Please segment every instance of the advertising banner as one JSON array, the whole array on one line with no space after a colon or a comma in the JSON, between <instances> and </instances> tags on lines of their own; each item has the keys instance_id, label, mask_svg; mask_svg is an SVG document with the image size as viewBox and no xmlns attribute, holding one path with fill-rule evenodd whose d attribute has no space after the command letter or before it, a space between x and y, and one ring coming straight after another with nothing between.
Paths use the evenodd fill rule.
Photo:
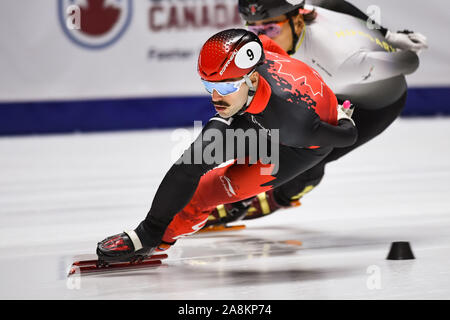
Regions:
<instances>
[{"instance_id":1,"label":"advertising banner","mask_svg":"<svg viewBox=\"0 0 450 320\"><path fill-rule=\"evenodd\" d=\"M191 125L193 119L205 120L212 113L210 102L197 74L198 53L203 43L221 29L246 27L238 12L238 0L1 0L0 8L0 134L110 130ZM420 68L407 78L409 89L404 115L423 115L450 114L450 61L450 44L446 36L450 17L449 2L430 0L425 10L421 0L387 1L358 0L350 2L371 17L379 19L382 25L393 31L408 29L420 32L427 36L429 49L420 53Z\"/></svg>"}]
</instances>

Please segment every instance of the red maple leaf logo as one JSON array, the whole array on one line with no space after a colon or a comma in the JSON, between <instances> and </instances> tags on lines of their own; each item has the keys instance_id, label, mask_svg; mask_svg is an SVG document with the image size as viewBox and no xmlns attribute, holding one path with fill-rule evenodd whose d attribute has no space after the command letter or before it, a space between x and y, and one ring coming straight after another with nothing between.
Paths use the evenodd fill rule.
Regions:
<instances>
[{"instance_id":1,"label":"red maple leaf logo","mask_svg":"<svg viewBox=\"0 0 450 320\"><path fill-rule=\"evenodd\" d=\"M109 6L105 7L105 0L87 0L88 5L85 7L81 6L81 23L80 27L82 32L89 35L94 36L98 36L106 33L112 29L117 22L119 18L120 13L120 9Z\"/></svg>"},{"instance_id":2,"label":"red maple leaf logo","mask_svg":"<svg viewBox=\"0 0 450 320\"><path fill-rule=\"evenodd\" d=\"M276 72L281 75L285 76L284 78L294 86L295 86L297 82L304 82L301 84L308 87L310 91L314 96L319 95L323 98L323 88L324 84L322 79L320 75L313 69L295 61L291 59L287 58L283 58L278 56L274 54L277 59L273 60L279 68Z\"/></svg>"}]
</instances>

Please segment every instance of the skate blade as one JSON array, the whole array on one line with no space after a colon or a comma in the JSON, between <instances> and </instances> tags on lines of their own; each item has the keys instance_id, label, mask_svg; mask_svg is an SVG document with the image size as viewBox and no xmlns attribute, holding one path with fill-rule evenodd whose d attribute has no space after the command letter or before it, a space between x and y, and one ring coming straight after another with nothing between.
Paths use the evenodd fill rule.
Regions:
<instances>
[{"instance_id":1,"label":"skate blade","mask_svg":"<svg viewBox=\"0 0 450 320\"><path fill-rule=\"evenodd\" d=\"M245 228L247 227L244 225L234 225L230 226L226 225L214 225L201 229L198 233L218 232L231 231L246 229Z\"/></svg>"},{"instance_id":2,"label":"skate blade","mask_svg":"<svg viewBox=\"0 0 450 320\"><path fill-rule=\"evenodd\" d=\"M166 254L159 254L157 255L153 255L146 258L141 261L135 262L114 262L106 264L102 264L97 260L85 260L75 261L72 265L69 271L68 276L76 274L82 274L103 273L107 272L134 269L132 270L151 267L157 267L162 265L162 261L168 257Z\"/></svg>"}]
</instances>

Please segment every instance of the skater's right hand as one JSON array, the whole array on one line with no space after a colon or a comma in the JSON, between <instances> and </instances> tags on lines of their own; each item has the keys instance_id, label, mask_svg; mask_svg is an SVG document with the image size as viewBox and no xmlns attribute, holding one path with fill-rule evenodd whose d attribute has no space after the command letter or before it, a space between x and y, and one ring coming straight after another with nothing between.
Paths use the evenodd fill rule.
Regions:
<instances>
[{"instance_id":1,"label":"skater's right hand","mask_svg":"<svg viewBox=\"0 0 450 320\"><path fill-rule=\"evenodd\" d=\"M388 31L385 38L390 44L396 48L404 50L410 50L416 53L424 49L428 48L427 42L427 38L423 34L415 32L405 30L401 31L395 33Z\"/></svg>"},{"instance_id":2,"label":"skater's right hand","mask_svg":"<svg viewBox=\"0 0 450 320\"><path fill-rule=\"evenodd\" d=\"M352 118L351 119L353 113L354 107L349 100L347 100L341 105L338 104L337 108L338 114L337 119L339 120L338 121L342 119L346 119L352 122L352 123L355 127L355 123Z\"/></svg>"}]
</instances>

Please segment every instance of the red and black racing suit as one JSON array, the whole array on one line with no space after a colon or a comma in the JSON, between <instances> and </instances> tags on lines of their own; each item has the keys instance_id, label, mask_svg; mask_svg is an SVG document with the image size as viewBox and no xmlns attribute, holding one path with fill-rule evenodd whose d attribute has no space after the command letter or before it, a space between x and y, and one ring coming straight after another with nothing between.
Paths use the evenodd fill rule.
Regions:
<instances>
[{"instance_id":1,"label":"red and black racing suit","mask_svg":"<svg viewBox=\"0 0 450 320\"><path fill-rule=\"evenodd\" d=\"M252 101L245 111L226 120L217 115L209 120L198 137L166 174L158 189L147 217L138 227L136 231L144 246L151 247L159 245L161 241L172 243L178 238L195 232L203 227L212 209L218 205L246 199L278 186L316 165L335 147L344 147L352 145L357 140L357 130L350 121L345 119L337 120L337 100L334 94L324 82L317 72L305 64L281 53L266 52L266 62L256 68L260 75L257 89ZM230 152L223 152L218 162L210 163L195 156L196 152L202 153L214 143L222 144L223 150L227 150L227 139L204 139L209 130L218 130L225 138L227 129L238 130L264 130L268 135L257 135L259 147L261 142L272 152L271 144L276 131L279 137L276 147L279 155L277 166L272 163L264 164L261 160L251 162L248 157L253 146L246 139L245 152L240 154L236 147ZM241 164L236 161L228 165L216 168L219 164L230 160L242 158L247 157L247 163ZM198 159L193 163L188 163L182 159ZM267 174L261 174L261 169L266 169ZM233 146L239 145L234 141Z\"/></svg>"}]
</instances>

